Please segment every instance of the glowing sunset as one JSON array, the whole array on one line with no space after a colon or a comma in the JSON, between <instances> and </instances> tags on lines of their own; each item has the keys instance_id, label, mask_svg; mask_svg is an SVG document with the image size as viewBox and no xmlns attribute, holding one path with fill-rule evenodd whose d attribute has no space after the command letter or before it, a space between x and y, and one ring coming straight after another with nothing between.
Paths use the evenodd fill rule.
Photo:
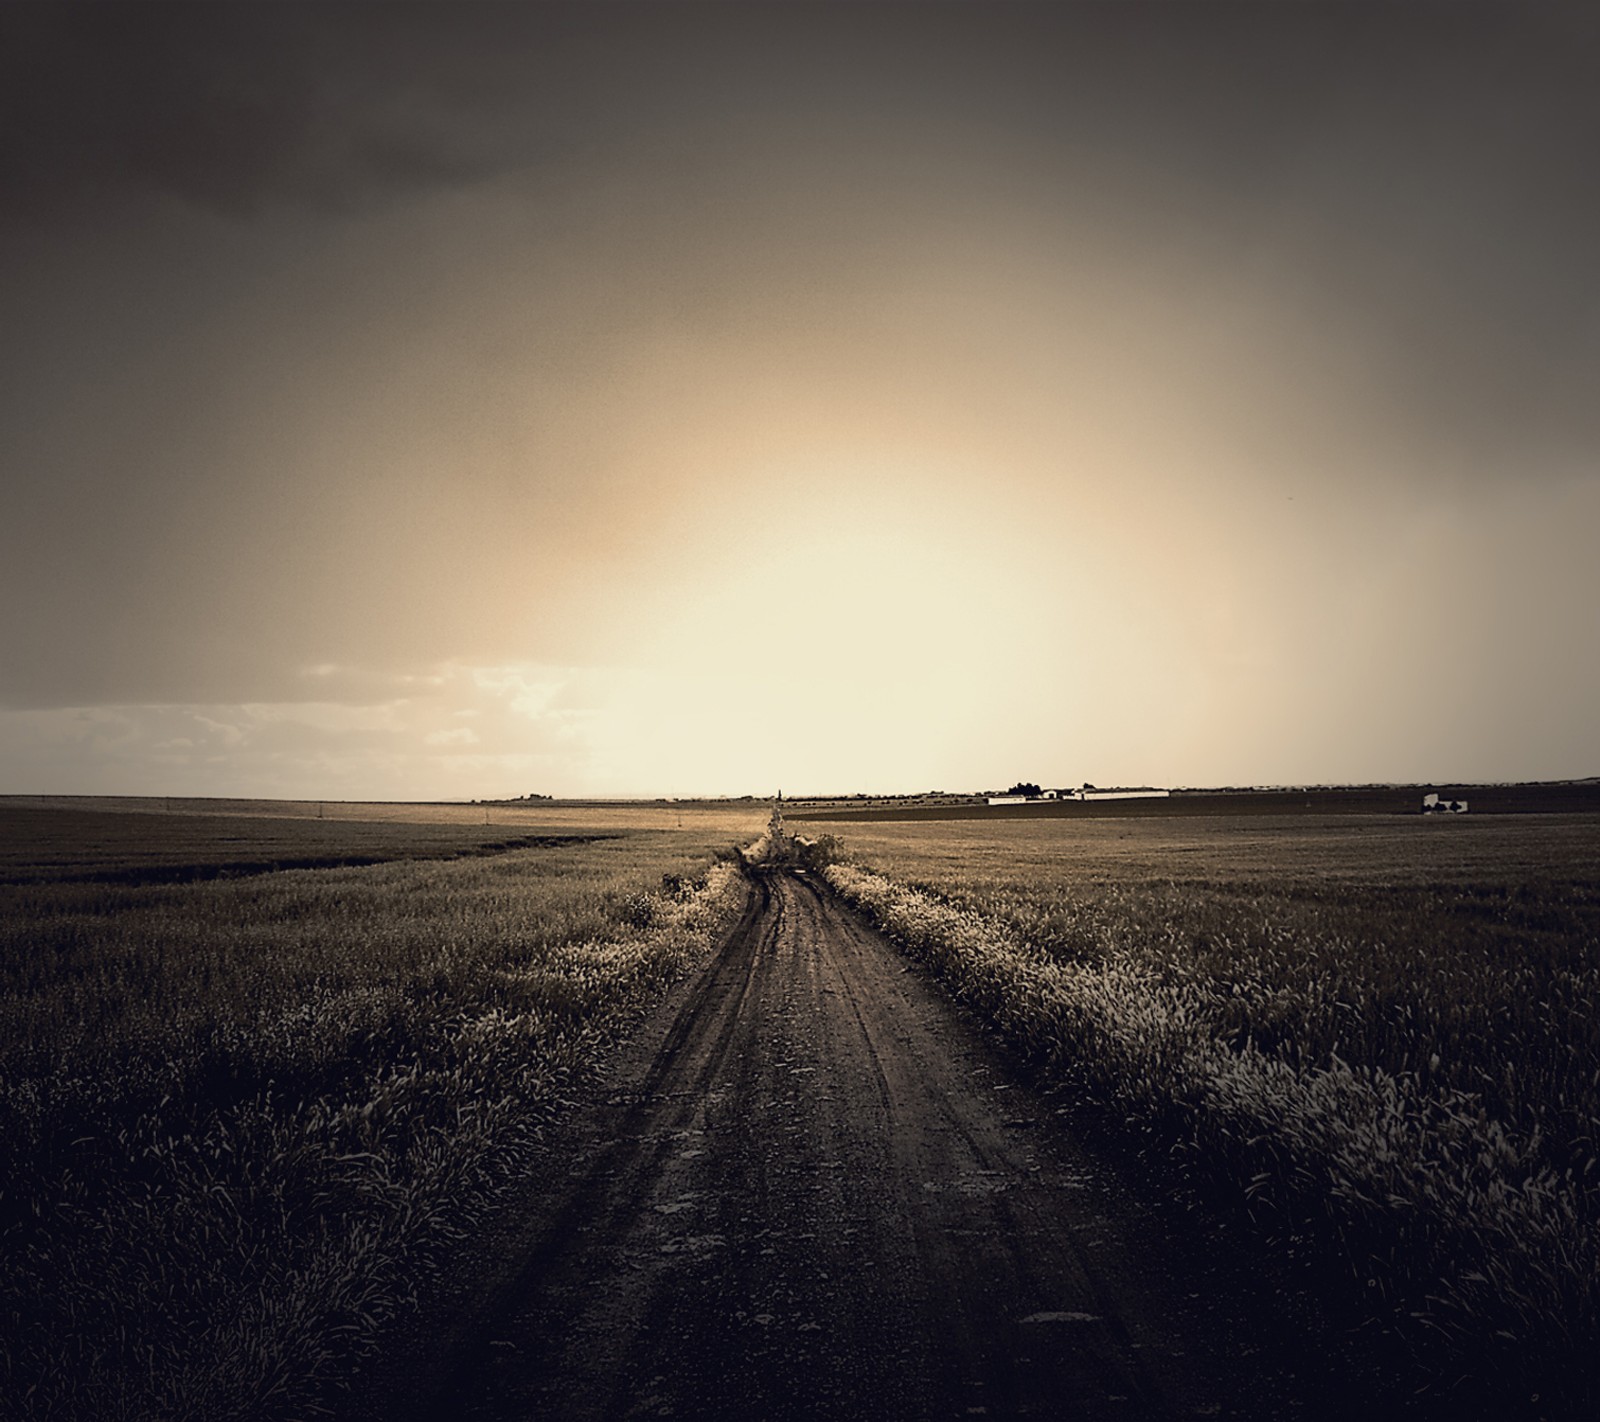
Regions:
<instances>
[{"instance_id":1,"label":"glowing sunset","mask_svg":"<svg viewBox=\"0 0 1600 1422\"><path fill-rule=\"evenodd\" d=\"M1214 6L11 7L6 7L3 464L8 479L0 775L9 791L442 797L982 787L1026 769L1052 780L1167 784L1569 777L1594 770L1597 479L1593 21L1576 10Z\"/></svg>"}]
</instances>

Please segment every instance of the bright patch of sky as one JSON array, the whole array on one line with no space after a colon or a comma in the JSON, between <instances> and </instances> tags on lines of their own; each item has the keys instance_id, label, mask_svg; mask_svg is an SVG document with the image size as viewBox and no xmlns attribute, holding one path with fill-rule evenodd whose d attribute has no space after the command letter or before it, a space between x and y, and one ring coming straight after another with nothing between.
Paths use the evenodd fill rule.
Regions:
<instances>
[{"instance_id":1,"label":"bright patch of sky","mask_svg":"<svg viewBox=\"0 0 1600 1422\"><path fill-rule=\"evenodd\" d=\"M0 85L16 117L0 138L0 460L9 481L0 552L0 791L388 798L986 788L1015 781L1171 784L1534 778L1594 774L1600 754L1600 564L1587 547L1600 523L1600 201L1596 23L1557 7L864 6L9 7L0 11Z\"/></svg>"}]
</instances>

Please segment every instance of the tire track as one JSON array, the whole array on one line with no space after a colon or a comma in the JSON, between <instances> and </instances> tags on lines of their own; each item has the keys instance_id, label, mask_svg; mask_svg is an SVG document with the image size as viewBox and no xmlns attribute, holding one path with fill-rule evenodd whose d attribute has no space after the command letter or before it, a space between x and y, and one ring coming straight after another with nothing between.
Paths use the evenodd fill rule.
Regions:
<instances>
[{"instance_id":1,"label":"tire track","mask_svg":"<svg viewBox=\"0 0 1600 1422\"><path fill-rule=\"evenodd\" d=\"M670 1416L704 1419L912 1419L961 1416L1090 1418L1341 1417L1359 1408L1341 1389L1336 1358L1316 1360L1324 1336L1300 1339L1268 1301L1203 1268L1203 1253L1112 1164L1083 1148L1051 1106L1018 1080L969 1018L875 932L849 915L829 892L790 872L754 871L748 911L723 950L619 1064L609 1101L580 1114L540 1222L414 1415L456 1419L599 1419Z\"/></svg>"}]
</instances>

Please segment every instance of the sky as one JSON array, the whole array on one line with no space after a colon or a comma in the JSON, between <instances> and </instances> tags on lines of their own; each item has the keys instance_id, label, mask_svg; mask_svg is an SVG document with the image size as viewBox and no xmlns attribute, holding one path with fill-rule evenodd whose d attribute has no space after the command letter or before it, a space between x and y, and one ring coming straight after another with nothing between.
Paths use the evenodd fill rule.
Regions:
<instances>
[{"instance_id":1,"label":"sky","mask_svg":"<svg viewBox=\"0 0 1600 1422\"><path fill-rule=\"evenodd\" d=\"M892 792L1077 784L1178 786L1543 779L1600 775L1600 21L1592 7L1356 4L152 5L5 4L0 20L0 792L378 798Z\"/></svg>"}]
</instances>

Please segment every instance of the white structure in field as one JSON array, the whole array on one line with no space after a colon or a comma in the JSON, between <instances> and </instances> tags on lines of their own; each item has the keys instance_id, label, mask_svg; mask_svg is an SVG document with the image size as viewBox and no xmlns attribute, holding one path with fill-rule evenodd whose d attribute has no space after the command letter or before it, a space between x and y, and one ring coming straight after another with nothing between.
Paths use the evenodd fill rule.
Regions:
<instances>
[{"instance_id":1,"label":"white structure in field","mask_svg":"<svg viewBox=\"0 0 1600 1422\"><path fill-rule=\"evenodd\" d=\"M1468 802L1464 800L1442 799L1439 794L1431 792L1424 797L1422 805L1422 814L1435 814L1454 813L1463 814L1468 812Z\"/></svg>"},{"instance_id":2,"label":"white structure in field","mask_svg":"<svg viewBox=\"0 0 1600 1422\"><path fill-rule=\"evenodd\" d=\"M1091 802L1147 798L1165 798L1170 796L1170 790L1144 787L1134 788L1100 789L1086 785L1079 790L1047 790L1036 796L1005 795L988 797L989 806L1039 803L1045 801L1066 801Z\"/></svg>"},{"instance_id":3,"label":"white structure in field","mask_svg":"<svg viewBox=\"0 0 1600 1422\"><path fill-rule=\"evenodd\" d=\"M1144 787L1102 790L1087 786L1082 789L1068 793L1068 798L1084 801L1118 800L1144 798L1165 798L1170 796L1170 790Z\"/></svg>"}]
</instances>

